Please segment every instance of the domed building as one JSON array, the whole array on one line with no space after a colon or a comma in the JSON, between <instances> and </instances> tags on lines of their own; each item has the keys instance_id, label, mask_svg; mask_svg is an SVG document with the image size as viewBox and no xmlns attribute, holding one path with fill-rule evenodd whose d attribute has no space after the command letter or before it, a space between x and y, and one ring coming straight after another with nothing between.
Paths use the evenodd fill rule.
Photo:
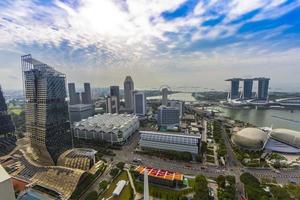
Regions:
<instances>
[{"instance_id":1,"label":"domed building","mask_svg":"<svg viewBox=\"0 0 300 200\"><path fill-rule=\"evenodd\" d=\"M274 139L291 146L298 148L300 148L300 132L292 130L286 129L273 129L271 133L271 137Z\"/></svg>"},{"instance_id":2,"label":"domed building","mask_svg":"<svg viewBox=\"0 0 300 200\"><path fill-rule=\"evenodd\" d=\"M261 130L257 128L245 128L241 130L232 135L231 139L233 143L242 149L252 150L256 151L261 150L263 149L268 139L268 133Z\"/></svg>"}]
</instances>

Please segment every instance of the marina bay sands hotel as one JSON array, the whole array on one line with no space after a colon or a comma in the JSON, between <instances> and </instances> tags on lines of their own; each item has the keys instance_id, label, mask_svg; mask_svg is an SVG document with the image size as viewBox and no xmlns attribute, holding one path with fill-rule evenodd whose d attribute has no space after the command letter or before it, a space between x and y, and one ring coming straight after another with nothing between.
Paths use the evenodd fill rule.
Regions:
<instances>
[{"instance_id":1,"label":"marina bay sands hotel","mask_svg":"<svg viewBox=\"0 0 300 200\"><path fill-rule=\"evenodd\" d=\"M225 81L229 81L231 83L231 87L228 95L228 99L233 100L237 99L242 100L247 100L254 99L260 101L267 101L268 99L268 94L269 84L270 78L266 78L262 77L260 78L245 79L239 78L234 78L225 80ZM252 89L253 91L253 82L257 80L258 85L257 86L257 90L258 91L253 94ZM240 82L243 82L243 88L241 92L240 93L239 87L240 89Z\"/></svg>"}]
</instances>

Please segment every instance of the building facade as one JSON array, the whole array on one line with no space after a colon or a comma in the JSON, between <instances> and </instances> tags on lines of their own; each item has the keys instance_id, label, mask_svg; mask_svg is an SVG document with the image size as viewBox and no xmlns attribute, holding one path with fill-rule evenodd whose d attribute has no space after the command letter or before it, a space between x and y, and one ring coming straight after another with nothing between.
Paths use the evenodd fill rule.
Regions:
<instances>
[{"instance_id":1,"label":"building facade","mask_svg":"<svg viewBox=\"0 0 300 200\"><path fill-rule=\"evenodd\" d=\"M119 113L119 109L118 98L115 96L108 96L106 100L106 107L107 113L112 113L110 114Z\"/></svg>"},{"instance_id":2,"label":"building facade","mask_svg":"<svg viewBox=\"0 0 300 200\"><path fill-rule=\"evenodd\" d=\"M257 99L260 100L267 100L268 98L269 81L271 79L267 78L258 78L258 86Z\"/></svg>"},{"instance_id":3,"label":"building facade","mask_svg":"<svg viewBox=\"0 0 300 200\"><path fill-rule=\"evenodd\" d=\"M75 122L82 121L80 120L85 119L93 115L94 110L92 105L90 104L77 104L75 105L69 105L69 108L70 120L72 123Z\"/></svg>"},{"instance_id":4,"label":"building facade","mask_svg":"<svg viewBox=\"0 0 300 200\"><path fill-rule=\"evenodd\" d=\"M81 93L82 104L92 104L92 100L91 95L92 97L90 83L84 83L84 92Z\"/></svg>"},{"instance_id":5,"label":"building facade","mask_svg":"<svg viewBox=\"0 0 300 200\"><path fill-rule=\"evenodd\" d=\"M120 97L119 86L110 86L110 96L112 97L116 97L117 101L117 106L119 112L120 106Z\"/></svg>"},{"instance_id":6,"label":"building facade","mask_svg":"<svg viewBox=\"0 0 300 200\"><path fill-rule=\"evenodd\" d=\"M134 95L133 100L134 110L134 114L141 116L145 116L146 114L146 100L145 93L143 92L135 92Z\"/></svg>"},{"instance_id":7,"label":"building facade","mask_svg":"<svg viewBox=\"0 0 300 200\"><path fill-rule=\"evenodd\" d=\"M15 130L15 127L10 115L9 115L7 111L7 107L4 96L2 90L1 85L0 88L0 138L2 137L6 137L9 135L13 135Z\"/></svg>"},{"instance_id":8,"label":"building facade","mask_svg":"<svg viewBox=\"0 0 300 200\"><path fill-rule=\"evenodd\" d=\"M26 104L25 107L26 131L30 134L30 143L38 159L37 160L44 164L53 165L57 160L60 154L65 150L71 147L72 143L68 110L68 105L66 98L65 75L55 70L51 67L32 58L30 54L21 57L21 65L22 65Z\"/></svg>"},{"instance_id":9,"label":"building facade","mask_svg":"<svg viewBox=\"0 0 300 200\"><path fill-rule=\"evenodd\" d=\"M124 83L124 93L125 105L125 109L128 110L133 110L133 95L132 93L134 89L134 83L131 77L132 76L126 76Z\"/></svg>"},{"instance_id":10,"label":"building facade","mask_svg":"<svg viewBox=\"0 0 300 200\"><path fill-rule=\"evenodd\" d=\"M243 82L244 82L243 89L243 99L251 99L252 97L253 80L254 79L244 79Z\"/></svg>"},{"instance_id":11,"label":"building facade","mask_svg":"<svg viewBox=\"0 0 300 200\"><path fill-rule=\"evenodd\" d=\"M195 155L199 154L201 145L201 135L194 135L186 134L174 133L158 132L144 131L140 131L141 135L139 144L142 149L151 149L162 150L173 151L184 152L188 152Z\"/></svg>"},{"instance_id":12,"label":"building facade","mask_svg":"<svg viewBox=\"0 0 300 200\"><path fill-rule=\"evenodd\" d=\"M174 100L170 100L169 102L169 106L171 107L178 108L179 112L179 118L181 119L183 117L185 110L185 103L182 101Z\"/></svg>"},{"instance_id":13,"label":"building facade","mask_svg":"<svg viewBox=\"0 0 300 200\"><path fill-rule=\"evenodd\" d=\"M80 102L80 94L77 92L76 91L75 83L68 83L69 99L69 104L71 105L80 104L81 100Z\"/></svg>"},{"instance_id":14,"label":"building facade","mask_svg":"<svg viewBox=\"0 0 300 200\"><path fill-rule=\"evenodd\" d=\"M94 116L76 123L73 128L74 136L75 138L88 140L103 141L108 142L112 144L116 143L121 144L125 142L139 127L139 122L138 118L134 115L116 114L112 114L108 113L110 114L96 115Z\"/></svg>"},{"instance_id":15,"label":"building facade","mask_svg":"<svg viewBox=\"0 0 300 200\"><path fill-rule=\"evenodd\" d=\"M157 122L160 127L163 127L172 128L177 126L178 128L180 121L180 117L179 119L180 113L180 112L178 108L162 106L161 105L158 109Z\"/></svg>"},{"instance_id":16,"label":"building facade","mask_svg":"<svg viewBox=\"0 0 300 200\"><path fill-rule=\"evenodd\" d=\"M164 87L166 88L162 88L161 92L162 90L162 105L167 106L168 104L168 92L169 92L168 88Z\"/></svg>"}]
</instances>

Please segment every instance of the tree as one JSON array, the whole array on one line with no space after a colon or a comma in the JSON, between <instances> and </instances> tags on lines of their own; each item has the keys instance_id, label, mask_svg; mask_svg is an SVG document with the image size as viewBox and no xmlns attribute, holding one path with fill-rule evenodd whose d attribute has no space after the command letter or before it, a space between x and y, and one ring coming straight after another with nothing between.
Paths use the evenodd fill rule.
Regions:
<instances>
[{"instance_id":1,"label":"tree","mask_svg":"<svg viewBox=\"0 0 300 200\"><path fill-rule=\"evenodd\" d=\"M98 196L98 195L97 191L90 191L92 192L88 193L87 198L86 196L85 200L97 200Z\"/></svg>"},{"instance_id":2,"label":"tree","mask_svg":"<svg viewBox=\"0 0 300 200\"><path fill-rule=\"evenodd\" d=\"M201 175L197 175L195 179L195 196L194 194L193 200L209 200L209 194L208 183L205 176Z\"/></svg>"},{"instance_id":3,"label":"tree","mask_svg":"<svg viewBox=\"0 0 300 200\"><path fill-rule=\"evenodd\" d=\"M219 175L216 180L216 181L218 185L218 187L223 188L225 188L226 183L225 176L221 175Z\"/></svg>"},{"instance_id":4,"label":"tree","mask_svg":"<svg viewBox=\"0 0 300 200\"><path fill-rule=\"evenodd\" d=\"M116 166L121 170L123 170L125 163L123 162L119 162L119 164L118 162Z\"/></svg>"},{"instance_id":5,"label":"tree","mask_svg":"<svg viewBox=\"0 0 300 200\"><path fill-rule=\"evenodd\" d=\"M118 168L114 168L110 171L110 175L113 177L114 177L119 173L119 169Z\"/></svg>"},{"instance_id":6,"label":"tree","mask_svg":"<svg viewBox=\"0 0 300 200\"><path fill-rule=\"evenodd\" d=\"M105 180L104 180L100 182L99 185L99 189L101 190L105 190L107 188L108 184L109 183Z\"/></svg>"}]
</instances>

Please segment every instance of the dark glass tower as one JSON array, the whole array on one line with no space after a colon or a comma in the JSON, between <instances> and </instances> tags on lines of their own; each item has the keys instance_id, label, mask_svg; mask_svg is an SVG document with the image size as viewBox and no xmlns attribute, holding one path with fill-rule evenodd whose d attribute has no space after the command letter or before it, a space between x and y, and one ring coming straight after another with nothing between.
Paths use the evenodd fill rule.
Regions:
<instances>
[{"instance_id":1,"label":"dark glass tower","mask_svg":"<svg viewBox=\"0 0 300 200\"><path fill-rule=\"evenodd\" d=\"M82 97L82 104L92 104L91 96L91 92L90 83L84 83L84 91L85 92L81 93Z\"/></svg>"},{"instance_id":2,"label":"dark glass tower","mask_svg":"<svg viewBox=\"0 0 300 200\"><path fill-rule=\"evenodd\" d=\"M53 165L57 160L60 154L67 149L71 147L72 142L68 112L68 105L66 99L65 75L55 70L46 64L32 58L30 54L21 57L21 63L23 72L24 86L26 102L25 112L26 122L26 130L30 135L30 139L31 145L40 163L47 165Z\"/></svg>"},{"instance_id":3,"label":"dark glass tower","mask_svg":"<svg viewBox=\"0 0 300 200\"><path fill-rule=\"evenodd\" d=\"M231 82L231 87L230 98L233 99L238 99L239 97L239 85L240 79L232 79L230 80Z\"/></svg>"},{"instance_id":4,"label":"dark glass tower","mask_svg":"<svg viewBox=\"0 0 300 200\"><path fill-rule=\"evenodd\" d=\"M14 133L15 129L15 127L10 115L8 115L6 102L5 101L1 87L0 85L0 139L1 137L5 137L9 134Z\"/></svg>"},{"instance_id":5,"label":"dark glass tower","mask_svg":"<svg viewBox=\"0 0 300 200\"><path fill-rule=\"evenodd\" d=\"M252 97L253 80L254 79L244 79L243 82L244 82L243 91L243 99L251 99Z\"/></svg>"},{"instance_id":6,"label":"dark glass tower","mask_svg":"<svg viewBox=\"0 0 300 200\"><path fill-rule=\"evenodd\" d=\"M269 81L271 79L267 78L257 78L258 82L258 88L257 99L260 100L267 100L268 98Z\"/></svg>"},{"instance_id":7,"label":"dark glass tower","mask_svg":"<svg viewBox=\"0 0 300 200\"><path fill-rule=\"evenodd\" d=\"M120 97L119 86L110 86L110 96L112 97L116 97L117 99L117 105L118 111L116 112L119 112L120 104Z\"/></svg>"}]
</instances>

